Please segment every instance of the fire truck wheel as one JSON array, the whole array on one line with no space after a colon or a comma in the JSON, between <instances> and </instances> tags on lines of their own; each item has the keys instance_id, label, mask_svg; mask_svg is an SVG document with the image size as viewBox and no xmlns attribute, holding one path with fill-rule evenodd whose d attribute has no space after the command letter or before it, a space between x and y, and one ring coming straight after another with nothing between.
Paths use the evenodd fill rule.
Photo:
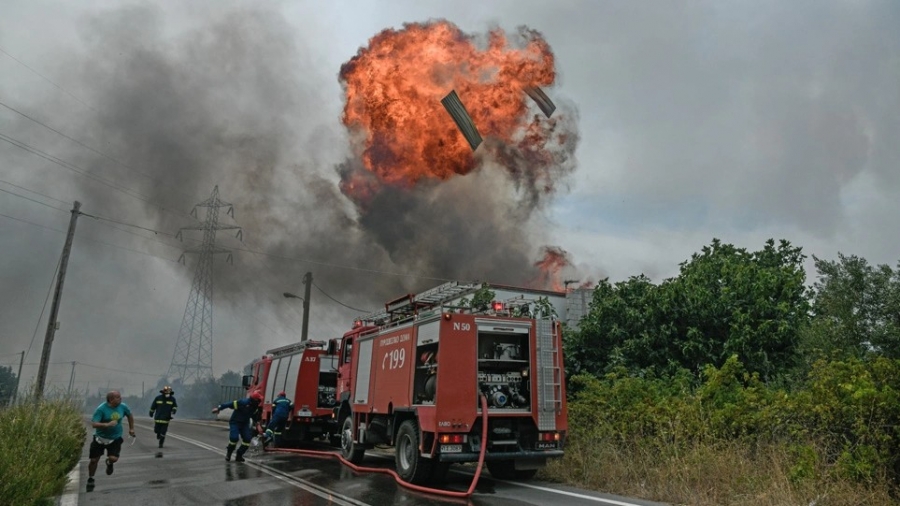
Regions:
<instances>
[{"instance_id":1,"label":"fire truck wheel","mask_svg":"<svg viewBox=\"0 0 900 506\"><path fill-rule=\"evenodd\" d=\"M499 479L509 480L513 479L518 480L529 480L534 477L537 472L537 469L516 470L514 461L487 461L485 463L492 477Z\"/></svg>"},{"instance_id":2,"label":"fire truck wheel","mask_svg":"<svg viewBox=\"0 0 900 506\"><path fill-rule=\"evenodd\" d=\"M420 435L416 420L411 419L405 421L400 425L397 436L395 462L397 472L404 481L415 484L426 483L432 476L432 460L420 457Z\"/></svg>"},{"instance_id":3,"label":"fire truck wheel","mask_svg":"<svg viewBox=\"0 0 900 506\"><path fill-rule=\"evenodd\" d=\"M351 416L347 416L342 424L341 441L341 453L344 458L354 464L358 464L362 462L365 452L365 448L355 443L353 437L353 425Z\"/></svg>"}]
</instances>

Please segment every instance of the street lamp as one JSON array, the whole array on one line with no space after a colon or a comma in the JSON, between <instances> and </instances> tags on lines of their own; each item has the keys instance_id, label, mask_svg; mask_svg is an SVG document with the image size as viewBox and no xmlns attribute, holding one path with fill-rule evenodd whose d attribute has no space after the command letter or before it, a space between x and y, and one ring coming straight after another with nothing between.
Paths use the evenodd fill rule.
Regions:
<instances>
[{"instance_id":1,"label":"street lamp","mask_svg":"<svg viewBox=\"0 0 900 506\"><path fill-rule=\"evenodd\" d=\"M286 298L295 298L305 302L305 301L306 300L301 297L289 292L284 292L283 295Z\"/></svg>"}]
</instances>

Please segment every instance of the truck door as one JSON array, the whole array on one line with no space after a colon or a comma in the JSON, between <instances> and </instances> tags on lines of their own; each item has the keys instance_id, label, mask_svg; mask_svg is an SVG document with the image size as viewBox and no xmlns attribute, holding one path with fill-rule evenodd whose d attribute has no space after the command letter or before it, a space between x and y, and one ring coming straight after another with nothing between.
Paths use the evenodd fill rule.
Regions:
<instances>
[{"instance_id":1,"label":"truck door","mask_svg":"<svg viewBox=\"0 0 900 506\"><path fill-rule=\"evenodd\" d=\"M351 386L352 375L351 362L355 336L345 336L341 346L338 370L338 376L337 397L338 401L345 399L349 394Z\"/></svg>"}]
</instances>

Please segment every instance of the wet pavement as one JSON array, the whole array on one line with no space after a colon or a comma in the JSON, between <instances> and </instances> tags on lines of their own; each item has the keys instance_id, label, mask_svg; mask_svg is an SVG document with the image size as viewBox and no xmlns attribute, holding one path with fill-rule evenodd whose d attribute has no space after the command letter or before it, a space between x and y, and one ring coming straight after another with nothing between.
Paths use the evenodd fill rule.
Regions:
<instances>
[{"instance_id":1,"label":"wet pavement","mask_svg":"<svg viewBox=\"0 0 900 506\"><path fill-rule=\"evenodd\" d=\"M88 444L84 447L82 461L70 476L73 480L68 493L60 498L59 504L112 505L196 505L261 506L364 505L377 506L400 505L415 506L465 504L484 506L543 505L553 504L586 505L647 506L655 503L595 493L536 481L522 483L494 480L485 470L472 496L467 499L443 497L407 489L397 484L392 476L379 473L357 473L333 458L274 452L248 452L244 463L223 460L229 431L225 422L173 420L164 448L159 450L150 419L138 418L137 437L133 445L126 439L120 460L115 466L114 474L107 476L102 460L95 476L95 489L86 492ZM463 492L470 487L474 468L453 467L442 489ZM367 452L363 466L393 469L393 456L387 449ZM312 444L308 449L333 452L332 447L322 444Z\"/></svg>"}]
</instances>

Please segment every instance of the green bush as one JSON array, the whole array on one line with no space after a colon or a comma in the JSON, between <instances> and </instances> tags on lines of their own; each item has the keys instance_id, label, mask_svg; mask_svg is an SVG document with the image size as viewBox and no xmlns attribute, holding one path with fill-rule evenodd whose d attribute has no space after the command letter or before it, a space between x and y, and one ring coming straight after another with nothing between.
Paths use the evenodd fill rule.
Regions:
<instances>
[{"instance_id":1,"label":"green bush","mask_svg":"<svg viewBox=\"0 0 900 506\"><path fill-rule=\"evenodd\" d=\"M67 474L78 464L87 432L80 413L80 407L71 402L45 400L38 402L28 402L0 410L0 443L4 449L5 457L0 460L0 500L3 504L30 505L40 504L49 498L60 494L67 483Z\"/></svg>"},{"instance_id":2,"label":"green bush","mask_svg":"<svg viewBox=\"0 0 900 506\"><path fill-rule=\"evenodd\" d=\"M795 407L799 421L809 436L823 443L826 461L835 464L835 470L846 478L868 483L884 474L895 483L900 484L900 361L880 357L869 361L854 359L835 361L819 361L814 363L804 389L798 393Z\"/></svg>"},{"instance_id":3,"label":"green bush","mask_svg":"<svg viewBox=\"0 0 900 506\"><path fill-rule=\"evenodd\" d=\"M570 377L569 422L565 457L542 473L543 477L624 495L630 494L667 502L698 504L722 504L725 498L740 495L747 501L728 499L731 504L780 504L816 501L822 504L891 504L889 496L898 490L900 472L900 361L881 358L870 360L820 361L812 364L808 376L788 390L764 384L756 373L750 373L736 357L731 357L719 368L707 366L699 379L683 371L674 377L636 376L621 367L600 378L585 374Z\"/></svg>"}]
</instances>

